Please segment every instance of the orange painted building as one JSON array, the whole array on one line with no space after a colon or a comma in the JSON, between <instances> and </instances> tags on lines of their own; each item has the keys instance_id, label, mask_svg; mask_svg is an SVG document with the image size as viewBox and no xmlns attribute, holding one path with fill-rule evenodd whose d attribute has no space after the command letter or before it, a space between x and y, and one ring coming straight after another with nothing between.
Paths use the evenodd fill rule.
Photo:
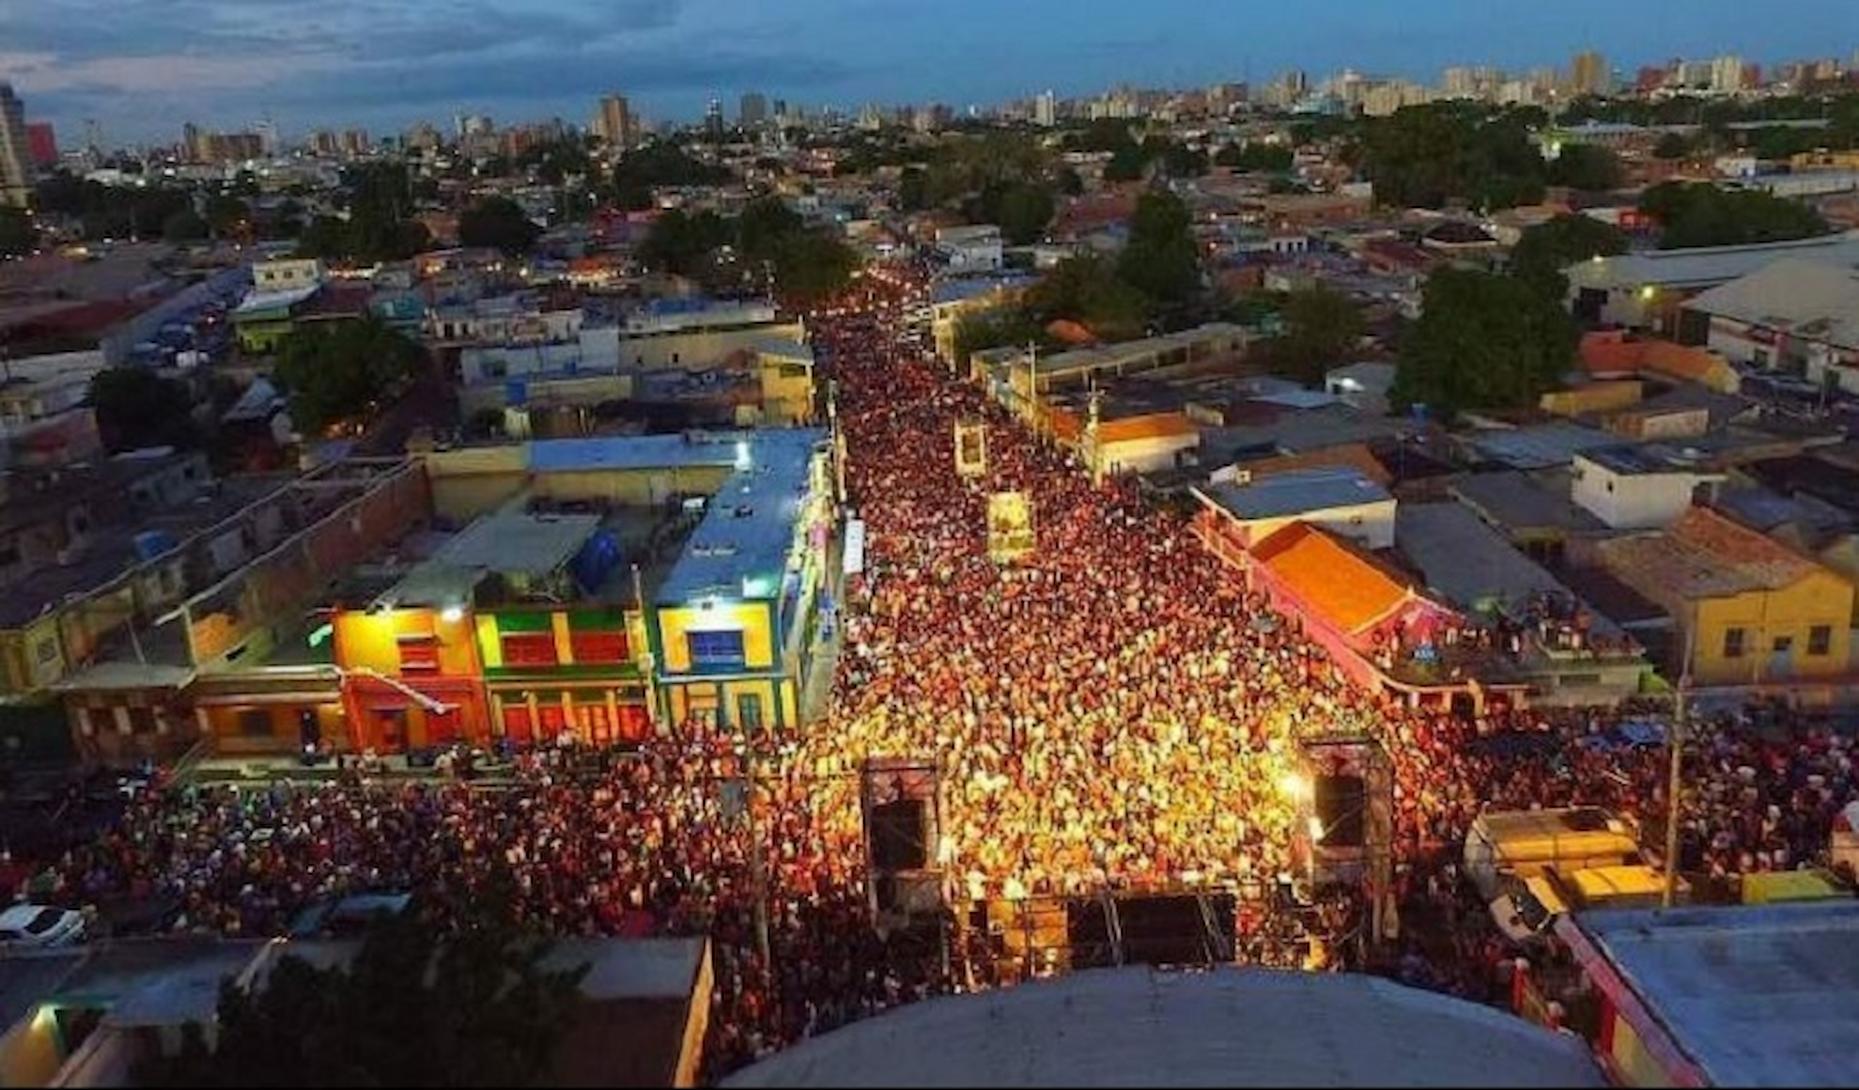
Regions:
<instances>
[{"instance_id":1,"label":"orange painted building","mask_svg":"<svg viewBox=\"0 0 1859 1090\"><path fill-rule=\"evenodd\" d=\"M388 752L467 741L482 743L491 737L474 626L467 610L417 607L340 611L333 617L336 662L341 679L342 702L354 748Z\"/></svg>"}]
</instances>

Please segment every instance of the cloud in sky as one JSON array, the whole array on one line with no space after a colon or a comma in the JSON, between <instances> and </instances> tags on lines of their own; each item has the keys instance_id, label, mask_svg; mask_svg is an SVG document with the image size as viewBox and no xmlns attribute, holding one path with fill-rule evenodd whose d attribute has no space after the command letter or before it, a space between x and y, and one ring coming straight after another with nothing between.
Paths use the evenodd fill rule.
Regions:
<instances>
[{"instance_id":1,"label":"cloud in sky","mask_svg":"<svg viewBox=\"0 0 1859 1090\"><path fill-rule=\"evenodd\" d=\"M383 131L469 109L506 121L551 116L584 120L600 93L622 90L653 116L695 117L707 99L755 89L802 102L912 101L985 102L1053 87L1065 94L1091 93L1115 82L1183 85L1220 79L1262 79L1293 64L1318 73L1344 66L1431 80L1443 64L1488 62L1513 67L1564 63L1574 49L1598 46L1621 68L1665 56L1735 52L1764 61L1849 52L1859 44L1851 0L1793 0L1779 9L1737 0L1574 0L1535 6L1475 0L1150 0L1137 5L1106 0L485 0L32 0L0 0L0 79L11 79L34 116L49 117L70 131L94 116L111 140L174 139L183 120L234 128L270 114L288 130L360 124Z\"/></svg>"}]
</instances>

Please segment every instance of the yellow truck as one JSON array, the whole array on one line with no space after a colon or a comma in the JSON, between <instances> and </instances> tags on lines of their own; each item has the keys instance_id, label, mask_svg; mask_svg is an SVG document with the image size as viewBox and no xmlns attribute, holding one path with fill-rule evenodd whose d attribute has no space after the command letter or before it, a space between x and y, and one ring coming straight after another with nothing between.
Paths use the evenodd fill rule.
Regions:
<instances>
[{"instance_id":1,"label":"yellow truck","mask_svg":"<svg viewBox=\"0 0 1859 1090\"><path fill-rule=\"evenodd\" d=\"M1524 811L1487 811L1476 819L1464 845L1464 870L1502 931L1520 942L1541 930L1557 914L1570 908L1635 903L1641 891L1644 867L1635 831L1629 823L1599 808L1583 807ZM1536 880L1537 892L1531 892L1531 880Z\"/></svg>"}]
</instances>

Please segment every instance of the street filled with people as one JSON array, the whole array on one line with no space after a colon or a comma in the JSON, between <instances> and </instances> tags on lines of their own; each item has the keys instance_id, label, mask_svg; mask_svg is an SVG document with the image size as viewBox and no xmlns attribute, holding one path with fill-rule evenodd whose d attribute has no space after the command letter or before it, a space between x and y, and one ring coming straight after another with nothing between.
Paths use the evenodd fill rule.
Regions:
<instances>
[{"instance_id":1,"label":"street filled with people","mask_svg":"<svg viewBox=\"0 0 1859 1090\"><path fill-rule=\"evenodd\" d=\"M1469 718L1366 694L1194 538L1184 517L1147 501L1128 478L1093 482L1062 449L1031 433L971 385L901 346L891 323L904 286L869 280L813 331L836 391L832 415L846 436L848 504L867 527L866 564L841 595L843 635L828 713L818 722L761 742L750 769L741 738L698 722L629 753L550 745L521 755L497 784L372 778L351 769L335 782L228 787L156 782L103 835L71 847L35 880L37 897L77 907L120 898L173 898L173 930L248 936L287 933L303 907L350 891L404 889L437 926L464 916L492 882L508 880L520 924L556 935L710 935L716 959L709 1064L719 1074L799 1039L910 1000L988 980L901 936L881 936L870 924L859 769L874 756L932 761L940 779L940 867L953 900L1015 899L1118 890L1225 888L1255 901L1295 867L1301 739L1362 733L1381 742L1392 763L1394 793L1392 939L1365 959L1341 952L1364 915L1348 898L1314 915L1315 964L1368 969L1480 1000L1498 996L1506 950L1456 874L1461 842L1479 810L1596 804L1648 823L1664 820L1666 749L1621 727L1660 719L1663 709L1497 710ZM1725 876L1815 862L1839 810L1855 797L1851 739L1796 717L1758 732L1732 715L1701 718L1692 731L1680 859L1686 870ZM989 555L988 496L1012 490L1030 500L1035 541L1032 553L1005 565ZM955 474L953 430L958 419L986 423L986 473L966 480ZM1241 911L1242 931L1262 927L1259 911Z\"/></svg>"}]
</instances>

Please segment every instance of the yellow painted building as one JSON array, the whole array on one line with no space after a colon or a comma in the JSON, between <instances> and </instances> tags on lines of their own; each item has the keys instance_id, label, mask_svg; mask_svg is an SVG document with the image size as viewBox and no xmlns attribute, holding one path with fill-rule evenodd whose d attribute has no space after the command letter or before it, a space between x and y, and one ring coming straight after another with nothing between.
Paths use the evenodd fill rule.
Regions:
<instances>
[{"instance_id":1,"label":"yellow painted building","mask_svg":"<svg viewBox=\"0 0 1859 1090\"><path fill-rule=\"evenodd\" d=\"M1667 530L1612 539L1598 546L1602 562L1615 576L1666 610L1676 624L1675 653L1681 660L1689 647L1689 661L1673 663L1675 677L1688 669L1692 682L1701 685L1756 685L1838 679L1851 673L1851 626L1855 587L1845 575L1711 509L1694 506Z\"/></svg>"}]
</instances>

